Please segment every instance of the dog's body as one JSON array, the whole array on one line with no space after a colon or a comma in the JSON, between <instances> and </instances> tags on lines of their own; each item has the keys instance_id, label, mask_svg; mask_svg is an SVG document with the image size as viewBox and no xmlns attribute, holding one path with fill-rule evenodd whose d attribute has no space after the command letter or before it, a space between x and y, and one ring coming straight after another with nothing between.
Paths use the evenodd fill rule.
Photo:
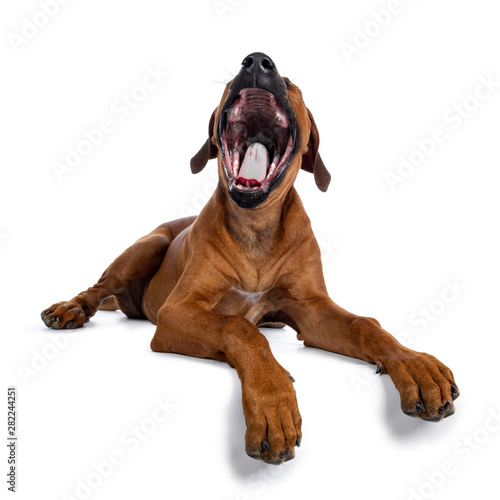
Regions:
<instances>
[{"instance_id":1,"label":"dog's body","mask_svg":"<svg viewBox=\"0 0 500 500\"><path fill-rule=\"evenodd\" d=\"M450 370L433 356L412 351L402 346L373 319L354 315L337 306L328 296L323 277L319 248L302 204L293 184L300 168L312 172L319 188L326 191L330 178L318 153L319 137L313 117L304 105L300 90L287 79L280 77L272 60L263 54L255 53L247 57L239 74L227 87L210 121L208 140L191 162L193 173L199 172L210 158L218 157L219 183L215 192L198 217L189 217L164 224L137 242L114 261L96 285L67 302L60 302L41 313L45 324L55 329L80 327L99 309L120 309L130 318L146 317L158 326L150 347L157 352L170 352L225 361L235 367L242 383L243 407L247 423L246 450L249 455L275 464L294 458L294 446L300 445L301 419L290 374L274 359L266 339L257 326L287 324L296 330L304 344L376 363L378 371L389 373L401 395L402 411L434 422L454 413L453 401L459 393Z\"/></svg>"}]
</instances>

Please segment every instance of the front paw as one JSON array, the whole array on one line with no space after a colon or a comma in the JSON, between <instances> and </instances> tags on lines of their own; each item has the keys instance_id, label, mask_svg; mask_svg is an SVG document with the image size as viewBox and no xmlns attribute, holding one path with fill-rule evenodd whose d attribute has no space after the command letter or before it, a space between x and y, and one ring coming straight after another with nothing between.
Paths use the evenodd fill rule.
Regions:
<instances>
[{"instance_id":1,"label":"front paw","mask_svg":"<svg viewBox=\"0 0 500 500\"><path fill-rule=\"evenodd\" d=\"M383 367L389 374L400 394L402 411L408 415L420 418L427 421L436 422L454 414L455 410L453 401L458 398L460 393L456 384L451 370L433 356L408 350L386 362Z\"/></svg>"},{"instance_id":2,"label":"front paw","mask_svg":"<svg viewBox=\"0 0 500 500\"><path fill-rule=\"evenodd\" d=\"M284 372L277 377L269 377L267 374L266 379L243 384L243 407L247 424L247 429L245 437L246 452L251 458L259 459L271 464L278 465L285 461L293 459L295 455L294 446L300 446L301 436L301 417L298 407L294 388L288 375Z\"/></svg>"},{"instance_id":3,"label":"front paw","mask_svg":"<svg viewBox=\"0 0 500 500\"><path fill-rule=\"evenodd\" d=\"M41 316L42 320L47 327L58 330L61 329L72 329L82 327L88 318L81 306L74 302L70 301L63 301L57 303L42 311Z\"/></svg>"}]
</instances>

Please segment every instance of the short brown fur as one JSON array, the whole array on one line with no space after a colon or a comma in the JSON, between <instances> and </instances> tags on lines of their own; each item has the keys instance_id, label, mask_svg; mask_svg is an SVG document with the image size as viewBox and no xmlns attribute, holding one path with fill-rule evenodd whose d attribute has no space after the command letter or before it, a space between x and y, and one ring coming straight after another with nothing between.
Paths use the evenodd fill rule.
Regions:
<instances>
[{"instance_id":1,"label":"short brown fur","mask_svg":"<svg viewBox=\"0 0 500 500\"><path fill-rule=\"evenodd\" d=\"M288 101L296 117L298 134L296 150L283 182L272 191L265 202L253 209L240 208L230 198L222 160L215 136L222 108L230 89L229 83L210 121L210 136L191 163L193 173L202 170L209 159L218 156L219 182L213 195L198 217L190 217L163 224L129 248L108 267L97 284L68 301L54 304L41 314L45 324L56 329L81 327L99 308L112 309L119 307L129 317L146 317L158 326L150 345L153 351L176 353L224 361L235 367L242 383L243 408L247 424L246 451L250 456L272 463L280 463L295 457L295 447L301 440L301 419L290 375L274 358L268 342L257 326L270 322L286 323L296 330L299 338L306 345L358 358L377 365L379 371L389 374L401 396L401 407L406 414L437 422L455 411L453 401L459 393L451 371L433 356L405 348L374 319L353 315L335 304L328 296L323 276L319 247L314 236L309 219L293 184L300 168L313 172L319 188L326 191L331 178L318 153L319 135L312 115L305 105L299 88L285 79L287 83Z\"/></svg>"}]
</instances>

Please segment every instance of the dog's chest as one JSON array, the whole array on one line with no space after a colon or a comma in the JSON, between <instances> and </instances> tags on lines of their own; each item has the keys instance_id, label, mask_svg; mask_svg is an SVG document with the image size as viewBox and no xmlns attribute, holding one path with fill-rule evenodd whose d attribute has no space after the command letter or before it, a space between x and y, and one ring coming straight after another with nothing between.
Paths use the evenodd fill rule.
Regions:
<instances>
[{"instance_id":1,"label":"dog's chest","mask_svg":"<svg viewBox=\"0 0 500 500\"><path fill-rule=\"evenodd\" d=\"M221 314L243 316L251 322L256 323L265 313L269 306L268 291L250 292L233 287L224 296L212 310Z\"/></svg>"},{"instance_id":2,"label":"dog's chest","mask_svg":"<svg viewBox=\"0 0 500 500\"><path fill-rule=\"evenodd\" d=\"M261 299L267 292L247 292L234 287L230 291L234 293L244 301L249 302L254 304L258 303Z\"/></svg>"}]
</instances>

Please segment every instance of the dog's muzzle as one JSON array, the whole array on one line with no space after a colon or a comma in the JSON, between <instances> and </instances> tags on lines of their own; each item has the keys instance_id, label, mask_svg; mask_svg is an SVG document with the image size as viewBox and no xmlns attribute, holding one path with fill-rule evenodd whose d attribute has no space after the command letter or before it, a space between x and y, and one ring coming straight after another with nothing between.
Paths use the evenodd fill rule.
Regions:
<instances>
[{"instance_id":1,"label":"dog's muzzle","mask_svg":"<svg viewBox=\"0 0 500 500\"><path fill-rule=\"evenodd\" d=\"M265 90L253 88L248 88L240 91L238 96L227 112L227 123L222 135L222 139L224 154L224 164L229 180L229 189L237 188L248 191L259 189L268 191L271 183L283 170L289 159L293 146L293 140L290 128L290 121L287 115L277 101L273 94Z\"/></svg>"},{"instance_id":2,"label":"dog's muzzle","mask_svg":"<svg viewBox=\"0 0 500 500\"><path fill-rule=\"evenodd\" d=\"M293 155L296 136L296 124L295 117L287 101L286 85L270 58L260 53L254 53L245 58L241 71L233 81L229 95L223 107L220 118L218 139L221 146L222 158L230 195L237 204L244 208L253 208L263 202L272 190L280 184Z\"/></svg>"}]
</instances>

